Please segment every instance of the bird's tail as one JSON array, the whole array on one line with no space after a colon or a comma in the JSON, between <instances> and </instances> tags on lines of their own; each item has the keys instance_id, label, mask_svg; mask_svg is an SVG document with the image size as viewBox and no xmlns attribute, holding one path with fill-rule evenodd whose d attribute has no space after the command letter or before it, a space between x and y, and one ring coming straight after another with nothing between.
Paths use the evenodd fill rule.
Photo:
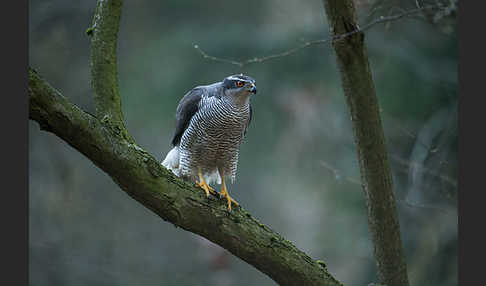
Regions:
<instances>
[{"instance_id":1,"label":"bird's tail","mask_svg":"<svg viewBox=\"0 0 486 286\"><path fill-rule=\"evenodd\" d=\"M166 156L162 163L162 165L173 172L176 176L180 176L179 162L180 156L179 150L178 146L173 147Z\"/></svg>"}]
</instances>

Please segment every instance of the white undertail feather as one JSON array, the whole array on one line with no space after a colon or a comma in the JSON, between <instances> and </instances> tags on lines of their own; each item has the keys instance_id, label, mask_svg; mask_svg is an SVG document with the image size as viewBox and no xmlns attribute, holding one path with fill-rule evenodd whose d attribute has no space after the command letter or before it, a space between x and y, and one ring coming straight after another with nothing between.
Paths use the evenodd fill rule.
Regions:
<instances>
[{"instance_id":1,"label":"white undertail feather","mask_svg":"<svg viewBox=\"0 0 486 286\"><path fill-rule=\"evenodd\" d=\"M222 181L218 171L216 170L209 174L205 174L204 177L204 178L209 185L213 184L214 183L221 184Z\"/></svg>"},{"instance_id":2,"label":"white undertail feather","mask_svg":"<svg viewBox=\"0 0 486 286\"><path fill-rule=\"evenodd\" d=\"M176 146L170 150L166 156L166 157L162 163L162 165L173 172L176 176L180 177L181 173L180 164L180 154L178 146ZM220 176L217 170L216 170L209 174L204 174L204 178L206 182L210 185L214 183L221 184L222 181Z\"/></svg>"},{"instance_id":3,"label":"white undertail feather","mask_svg":"<svg viewBox=\"0 0 486 286\"><path fill-rule=\"evenodd\" d=\"M162 165L173 172L176 176L180 176L180 171L179 166L180 155L178 146L176 146L172 149L171 149L162 163Z\"/></svg>"}]
</instances>

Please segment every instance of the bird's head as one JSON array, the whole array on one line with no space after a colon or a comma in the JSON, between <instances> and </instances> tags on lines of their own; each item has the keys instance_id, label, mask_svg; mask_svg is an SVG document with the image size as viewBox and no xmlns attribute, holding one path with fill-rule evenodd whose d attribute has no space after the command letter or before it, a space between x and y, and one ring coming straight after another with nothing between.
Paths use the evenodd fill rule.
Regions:
<instances>
[{"instance_id":1,"label":"bird's head","mask_svg":"<svg viewBox=\"0 0 486 286\"><path fill-rule=\"evenodd\" d=\"M237 75L232 75L225 78L222 83L223 87L223 92L225 96L242 97L247 97L251 94L256 94L257 90L256 91L255 80L248 76L241 74Z\"/></svg>"}]
</instances>

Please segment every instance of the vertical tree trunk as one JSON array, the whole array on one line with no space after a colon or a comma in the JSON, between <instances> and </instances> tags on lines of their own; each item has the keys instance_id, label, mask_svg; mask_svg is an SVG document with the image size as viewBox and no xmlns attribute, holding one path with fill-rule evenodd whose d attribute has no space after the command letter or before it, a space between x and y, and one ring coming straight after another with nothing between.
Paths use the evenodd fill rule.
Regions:
<instances>
[{"instance_id":1,"label":"vertical tree trunk","mask_svg":"<svg viewBox=\"0 0 486 286\"><path fill-rule=\"evenodd\" d=\"M331 32L334 37L333 45L336 55L344 92L350 111L360 167L362 185L366 196L368 215L369 228L374 246L374 253L376 261L378 277L381 282L389 286L401 285L409 285L406 266L401 241L399 223L395 203L391 173L388 163L387 153L376 94L368 61L367 53L364 43L364 34L359 32L347 37L338 36L358 29L356 22L355 8L352 0L323 0Z\"/></svg>"}]
</instances>

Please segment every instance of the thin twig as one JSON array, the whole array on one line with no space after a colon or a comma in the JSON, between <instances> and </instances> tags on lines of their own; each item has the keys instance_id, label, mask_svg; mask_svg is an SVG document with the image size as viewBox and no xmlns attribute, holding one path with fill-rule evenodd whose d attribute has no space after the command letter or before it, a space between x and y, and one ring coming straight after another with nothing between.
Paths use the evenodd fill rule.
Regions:
<instances>
[{"instance_id":1,"label":"thin twig","mask_svg":"<svg viewBox=\"0 0 486 286\"><path fill-rule=\"evenodd\" d=\"M333 173L336 180L340 180L341 178L353 184L360 185L361 187L361 183L360 180L347 176L342 176L341 172L332 166L328 163L322 160L319 161L319 162L321 166L327 169Z\"/></svg>"},{"instance_id":2,"label":"thin twig","mask_svg":"<svg viewBox=\"0 0 486 286\"><path fill-rule=\"evenodd\" d=\"M342 176L341 172L339 170L332 166L328 163L320 159L319 163L321 166L330 171L334 174L334 178L337 182L338 181L342 178L343 179L354 185L361 186L361 184L360 180L350 177L346 176ZM409 201L406 199L397 199L397 202L408 207L424 209L424 210L428 210L437 211L443 213L449 213L452 211L449 209L447 209L436 206L425 204L413 203ZM454 183L449 182L449 183L453 184ZM439 177L443 178L442 176Z\"/></svg>"},{"instance_id":3,"label":"thin twig","mask_svg":"<svg viewBox=\"0 0 486 286\"><path fill-rule=\"evenodd\" d=\"M429 175L440 179L444 182L450 185L451 187L456 188L458 187L458 184L456 180L451 177L444 175L439 172L429 168L422 166L422 172L423 172ZM403 166L404 167L403 172L408 173L410 168L410 165L415 163L411 162L407 161L407 160L395 155L391 155L390 158L395 162Z\"/></svg>"},{"instance_id":4,"label":"thin twig","mask_svg":"<svg viewBox=\"0 0 486 286\"><path fill-rule=\"evenodd\" d=\"M233 64L234 65L243 66L243 63L241 62L236 61L228 59L220 58L212 56L209 55L199 48L199 47L197 44L193 47L198 51L199 51L204 58L207 58L216 61Z\"/></svg>"},{"instance_id":5,"label":"thin twig","mask_svg":"<svg viewBox=\"0 0 486 286\"><path fill-rule=\"evenodd\" d=\"M413 208L418 208L426 210L431 210L440 212L446 214L450 213L454 213L455 210L451 208L449 208L447 209L431 205L422 204L414 203L411 202L406 199L405 200L401 199L399 199L398 202L406 206Z\"/></svg>"},{"instance_id":6,"label":"thin twig","mask_svg":"<svg viewBox=\"0 0 486 286\"><path fill-rule=\"evenodd\" d=\"M378 24L382 23L395 21L416 14L425 10L431 10L436 9L438 10L443 9L443 5L437 4L438 5L421 6L423 7L408 10L396 15L386 16L381 16L360 28L359 25L357 29L350 32L323 39L308 41L298 46L280 53L270 55L262 57L256 57L242 61L238 61L209 55L199 47L196 43L194 47L203 57L211 60L235 65L242 67L254 63L261 63L273 59L288 56L308 47L326 43L333 41L338 41L355 34L363 32Z\"/></svg>"},{"instance_id":7,"label":"thin twig","mask_svg":"<svg viewBox=\"0 0 486 286\"><path fill-rule=\"evenodd\" d=\"M428 151L426 152L434 153L438 151L437 149L430 145L423 142L418 138L416 134L404 127L399 124L395 123L395 121L392 116L382 110L381 109L381 114L382 114L390 118L386 121L393 125L393 129L394 128L407 136L412 139L413 139L420 145Z\"/></svg>"}]
</instances>

